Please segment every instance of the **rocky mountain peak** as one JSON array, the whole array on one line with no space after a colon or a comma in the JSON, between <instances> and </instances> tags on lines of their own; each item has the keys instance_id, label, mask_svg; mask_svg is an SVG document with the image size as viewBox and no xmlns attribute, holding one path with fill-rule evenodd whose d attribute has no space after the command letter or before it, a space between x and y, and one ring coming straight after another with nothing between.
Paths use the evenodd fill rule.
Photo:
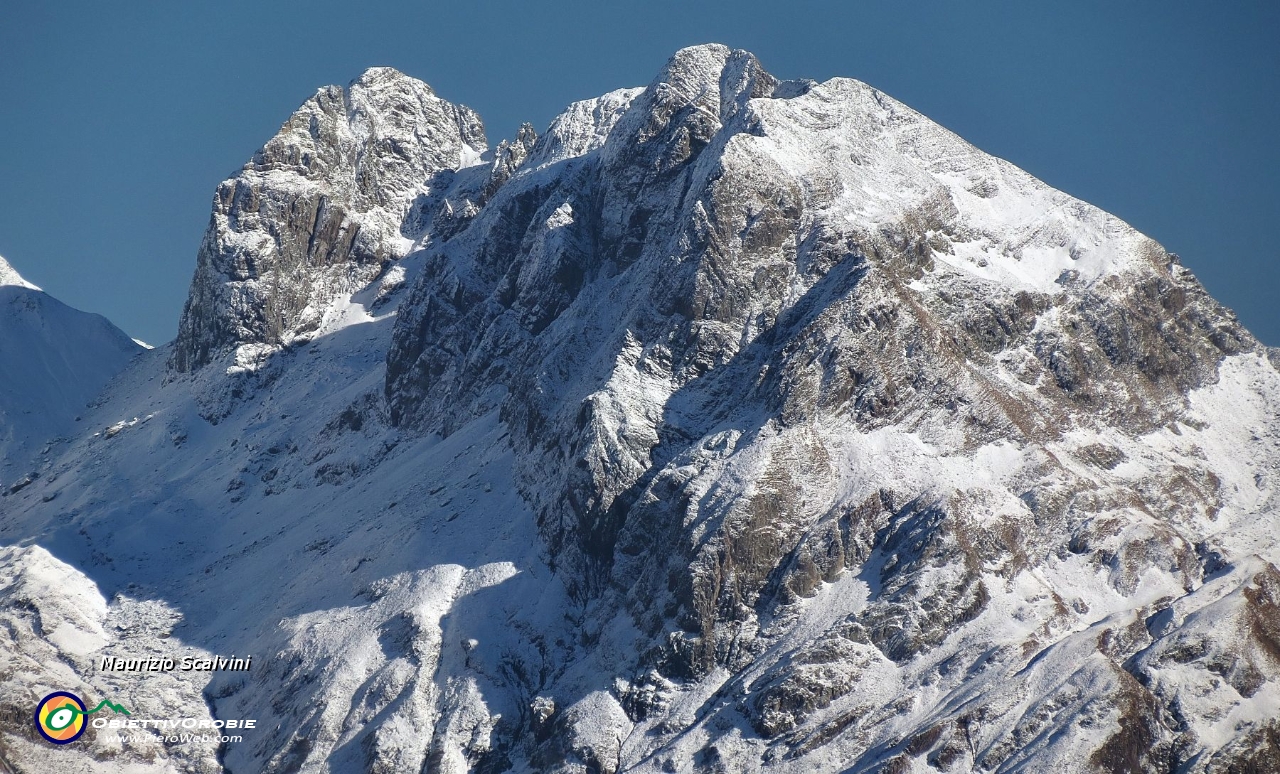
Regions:
<instances>
[{"instance_id":1,"label":"rocky mountain peak","mask_svg":"<svg viewBox=\"0 0 1280 774\"><path fill-rule=\"evenodd\" d=\"M430 189L435 175L475 163L487 147L482 123L473 110L439 99L427 84L387 67L370 68L347 88L326 87L302 105L239 173L217 187L211 221L197 257L197 267L170 364L178 371L190 371L236 348L274 348L310 334L319 327L331 300L364 285L387 265L405 254L412 242L401 233L405 212L414 197Z\"/></svg>"},{"instance_id":2,"label":"rocky mountain peak","mask_svg":"<svg viewBox=\"0 0 1280 774\"><path fill-rule=\"evenodd\" d=\"M1165 250L1121 222L980 151L909 108L857 80L779 83L749 53L703 45L677 53L649 86L616 102L619 113L600 140L511 177L458 235L428 251L427 266L399 318L387 364L387 397L395 423L448 433L495 408L510 429L522 491L535 510L550 559L575 599L622 598L655 642L650 658L666 676L698 680L718 668L745 669L769 640L762 627L835 573L840 562L887 561L873 599L827 647L857 650L867 644L893 664L920 658L989 607L992 592L978 567L1080 541L1108 542L1113 588L1132 594L1142 563L1098 530L1120 506L1120 486L1060 460L1093 458L1115 447L1096 438L1150 434L1192 412L1191 393L1215 384L1223 359L1257 350L1257 343ZM1174 495L1159 475L1127 518L1148 528L1179 583L1194 583L1192 542L1156 517ZM1026 450L1025 465L1005 483L969 485L943 472L946 462L1007 444ZM779 709L804 700L807 670L799 667L747 711L766 736L794 728L806 714ZM1182 519L1214 512L1220 496L1207 467L1192 463ZM970 552L968 529L994 512L1019 535L988 554ZM568 110L566 123L601 115L596 104ZM882 463L870 460L885 433L897 449ZM566 142L544 136L532 157ZM1092 505L1062 499L1083 486Z\"/></svg>"},{"instance_id":3,"label":"rocky mountain peak","mask_svg":"<svg viewBox=\"0 0 1280 774\"><path fill-rule=\"evenodd\" d=\"M635 98L635 103L618 129L620 135L613 146L621 150L629 145L647 143L660 136L666 136L679 147L696 150L701 147L751 98L769 96L779 81L764 70L755 56L748 52L716 44L688 47L676 53L644 91Z\"/></svg>"},{"instance_id":4,"label":"rocky mountain peak","mask_svg":"<svg viewBox=\"0 0 1280 774\"><path fill-rule=\"evenodd\" d=\"M394 67L386 66L373 66L368 68L357 78L349 84L352 89L360 88L365 89L404 88L434 96L434 90L426 83L407 75Z\"/></svg>"}]
</instances>

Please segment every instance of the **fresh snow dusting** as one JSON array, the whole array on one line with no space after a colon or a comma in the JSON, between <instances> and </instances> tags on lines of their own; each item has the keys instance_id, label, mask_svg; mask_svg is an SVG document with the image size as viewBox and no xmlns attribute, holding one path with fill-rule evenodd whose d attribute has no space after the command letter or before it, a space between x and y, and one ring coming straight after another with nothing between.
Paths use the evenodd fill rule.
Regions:
<instances>
[{"instance_id":1,"label":"fresh snow dusting","mask_svg":"<svg viewBox=\"0 0 1280 774\"><path fill-rule=\"evenodd\" d=\"M734 139L757 145L820 201L820 215L864 229L897 220L920 206L950 213L956 227L951 234L927 234L944 240L934 256L950 268L1009 288L1054 293L1065 273L1086 284L1123 271L1145 238L1111 215L1053 189L1010 164L986 154L911 109L863 83L842 77L810 87L804 94L789 99L755 100L750 105L753 132Z\"/></svg>"},{"instance_id":2,"label":"fresh snow dusting","mask_svg":"<svg viewBox=\"0 0 1280 774\"><path fill-rule=\"evenodd\" d=\"M0 728L0 763L55 772L909 772L1266 771L1280 768L1280 515L1280 358L1254 340L1164 249L1118 220L988 155L871 87L853 80L777 81L748 53L710 44L679 51L650 85L571 104L540 137L530 126L490 150L477 115L388 67L316 93L217 195L177 341L146 350L11 279L0 327L5 416L39 417L0 458L22 473L0 503L0 711L19 718L52 689L120 700L139 717L258 718L241 742L168 743L149 730L127 743L98 730L64 749ZM100 657L253 655L249 672L130 674L98 671Z\"/></svg>"}]
</instances>

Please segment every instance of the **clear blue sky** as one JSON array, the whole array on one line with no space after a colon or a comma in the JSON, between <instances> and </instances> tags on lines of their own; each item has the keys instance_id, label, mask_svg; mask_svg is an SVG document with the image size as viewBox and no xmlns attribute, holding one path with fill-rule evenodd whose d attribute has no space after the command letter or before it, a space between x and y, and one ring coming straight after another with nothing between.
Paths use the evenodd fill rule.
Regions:
<instances>
[{"instance_id":1,"label":"clear blue sky","mask_svg":"<svg viewBox=\"0 0 1280 774\"><path fill-rule=\"evenodd\" d=\"M131 334L159 344L173 337L216 184L241 166L297 106L323 84L348 82L369 65L391 65L432 84L443 97L478 109L494 144L527 120L541 130L564 104L613 89L647 83L676 48L712 40L755 51L769 70L784 78L850 76L868 82L912 106L989 152L1004 157L1053 185L1115 213L1173 250L1265 343L1280 345L1280 4L1258 0L1234 2L1058 0L858 0L574 2L239 2L0 2L0 252L32 281L74 306L105 314Z\"/></svg>"}]
</instances>

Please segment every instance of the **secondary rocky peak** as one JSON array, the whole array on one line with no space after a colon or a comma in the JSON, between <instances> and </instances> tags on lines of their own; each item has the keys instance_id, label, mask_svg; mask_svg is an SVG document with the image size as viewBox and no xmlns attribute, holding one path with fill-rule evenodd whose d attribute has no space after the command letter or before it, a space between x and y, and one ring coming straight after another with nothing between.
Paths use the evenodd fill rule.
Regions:
<instances>
[{"instance_id":1,"label":"secondary rocky peak","mask_svg":"<svg viewBox=\"0 0 1280 774\"><path fill-rule=\"evenodd\" d=\"M312 180L338 176L332 183L354 185L352 192L365 207L382 206L404 194L403 188L410 181L399 178L395 166L409 173L425 168L454 168L471 163L487 148L482 121L472 110L441 100L427 84L389 67L374 67L367 70L346 89L332 85L321 89L288 119L277 134L258 151L245 169L259 171L292 170ZM359 157L362 150L374 150L367 161Z\"/></svg>"},{"instance_id":2,"label":"secondary rocky peak","mask_svg":"<svg viewBox=\"0 0 1280 774\"><path fill-rule=\"evenodd\" d=\"M404 213L413 198L429 188L435 174L474 164L487 147L482 123L474 111L438 98L428 85L388 67L371 68L346 88L327 86L302 105L239 173L218 186L213 215L197 258L197 266L171 362L177 371L194 370L219 354L244 345L279 346L317 331L333 298L362 287L389 262L403 256L411 243L400 234Z\"/></svg>"},{"instance_id":3,"label":"secondary rocky peak","mask_svg":"<svg viewBox=\"0 0 1280 774\"><path fill-rule=\"evenodd\" d=\"M529 168L536 168L568 159L583 156L599 148L604 144L609 134L625 114L635 98L645 91L642 87L615 90L597 98L572 103L552 121L547 130L538 140L529 157Z\"/></svg>"},{"instance_id":4,"label":"secondary rocky peak","mask_svg":"<svg viewBox=\"0 0 1280 774\"><path fill-rule=\"evenodd\" d=\"M705 145L747 98L770 95L779 81L764 70L753 54L716 44L708 44L683 49L674 55L644 91L638 96L618 128L625 140L614 143L616 152L624 152L627 144L647 144L659 137L671 137L678 147L696 150Z\"/></svg>"},{"instance_id":5,"label":"secondary rocky peak","mask_svg":"<svg viewBox=\"0 0 1280 774\"><path fill-rule=\"evenodd\" d=\"M532 125L524 122L519 129L514 141L502 140L493 152L488 177L479 195L480 202L486 201L519 169L524 165L537 142L537 135Z\"/></svg>"}]
</instances>

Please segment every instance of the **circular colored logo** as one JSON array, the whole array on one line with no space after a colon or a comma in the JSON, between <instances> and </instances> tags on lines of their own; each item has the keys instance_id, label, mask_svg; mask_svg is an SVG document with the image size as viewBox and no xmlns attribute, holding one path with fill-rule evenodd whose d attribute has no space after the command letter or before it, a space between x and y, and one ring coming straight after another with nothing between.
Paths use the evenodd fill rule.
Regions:
<instances>
[{"instance_id":1,"label":"circular colored logo","mask_svg":"<svg viewBox=\"0 0 1280 774\"><path fill-rule=\"evenodd\" d=\"M67 744L80 737L85 732L87 710L80 698L72 693L60 691L52 693L44 697L37 706L34 719L36 728L45 739L56 744Z\"/></svg>"}]
</instances>

